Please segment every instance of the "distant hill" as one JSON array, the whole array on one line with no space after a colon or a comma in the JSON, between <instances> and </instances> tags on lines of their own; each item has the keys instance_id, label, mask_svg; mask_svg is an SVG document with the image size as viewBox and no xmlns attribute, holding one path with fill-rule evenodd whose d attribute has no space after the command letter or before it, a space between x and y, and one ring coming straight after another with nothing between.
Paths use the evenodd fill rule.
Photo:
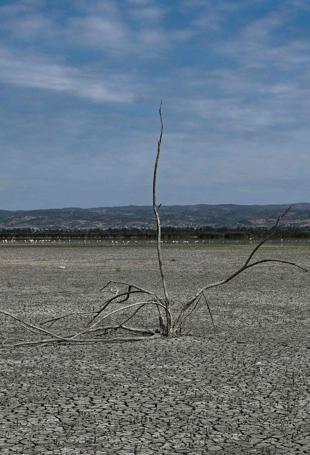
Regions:
<instances>
[{"instance_id":1,"label":"distant hill","mask_svg":"<svg viewBox=\"0 0 310 455\"><path fill-rule=\"evenodd\" d=\"M43 210L15 211L0 210L0 229L32 228L37 229L92 229L97 228L101 229L118 228L154 228L154 220L152 206L125 206L123 207L114 207L92 208L85 209L79 208L47 209ZM226 227L230 228L245 227L261 227L270 226L280 213L284 211L287 205L236 205L230 204L212 205L202 204L196 205L162 206L161 213L163 226L182 227L196 227L207 226L215 228ZM299 203L294 205L285 219L285 224L287 225L310 229L310 203Z\"/></svg>"}]
</instances>

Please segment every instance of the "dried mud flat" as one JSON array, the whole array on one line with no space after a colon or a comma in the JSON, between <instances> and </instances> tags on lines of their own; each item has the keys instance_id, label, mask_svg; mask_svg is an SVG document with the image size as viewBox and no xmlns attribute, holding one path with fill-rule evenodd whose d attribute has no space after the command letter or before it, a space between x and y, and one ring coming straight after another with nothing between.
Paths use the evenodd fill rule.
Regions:
<instances>
[{"instance_id":1,"label":"dried mud flat","mask_svg":"<svg viewBox=\"0 0 310 455\"><path fill-rule=\"evenodd\" d=\"M139 455L158 454L310 454L310 390L309 276L292 268L266 264L245 273L228 285L209 294L216 327L214 332L206 309L202 307L181 338L168 340L152 340L147 342L64 346L44 346L0 351L0 440L1 454L64 454L68 455L97 454ZM74 310L87 312L100 304L100 286L109 279L127 280L160 291L155 251L149 247L63 248L29 248L4 248L0 249L1 309L37 322L56 314L63 314ZM200 285L225 276L245 259L250 247L188 247L166 247L163 252L167 269L167 279L176 301L190 296ZM259 255L292 260L309 267L310 247L304 246L279 248L267 246ZM29 336L6 318L1 317L1 337ZM75 323L72 319L68 324L68 331Z\"/></svg>"}]
</instances>

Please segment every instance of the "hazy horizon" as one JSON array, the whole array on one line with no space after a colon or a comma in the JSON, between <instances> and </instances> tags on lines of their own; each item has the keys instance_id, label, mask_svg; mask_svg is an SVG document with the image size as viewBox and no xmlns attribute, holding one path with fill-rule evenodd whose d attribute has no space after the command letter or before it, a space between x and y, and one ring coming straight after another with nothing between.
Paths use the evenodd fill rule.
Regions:
<instances>
[{"instance_id":1,"label":"hazy horizon","mask_svg":"<svg viewBox=\"0 0 310 455\"><path fill-rule=\"evenodd\" d=\"M18 209L4 209L0 207L0 211L10 211L15 212L26 211L24 212L32 211L55 210L67 210L74 209L89 210L96 209L115 208L140 207L147 207L152 209L152 204L129 204L127 205L114 205L86 207L80 206L49 207L42 208ZM276 204L278 203L258 204L238 204L228 203L210 204L204 203L182 204L161 204L161 208L168 207L180 207L203 206L263 206L292 206L292 207L300 205L310 205L310 202L292 202L290 203L284 203Z\"/></svg>"}]
</instances>

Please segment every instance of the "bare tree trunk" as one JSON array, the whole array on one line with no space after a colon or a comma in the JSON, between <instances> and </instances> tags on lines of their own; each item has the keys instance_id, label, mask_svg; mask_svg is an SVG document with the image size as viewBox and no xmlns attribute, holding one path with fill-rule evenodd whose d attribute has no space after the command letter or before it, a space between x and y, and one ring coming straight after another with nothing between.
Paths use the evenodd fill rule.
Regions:
<instances>
[{"instance_id":1,"label":"bare tree trunk","mask_svg":"<svg viewBox=\"0 0 310 455\"><path fill-rule=\"evenodd\" d=\"M169 335L172 325L171 313L169 311L170 305L170 301L166 283L165 275L163 265L161 250L161 230L160 209L160 205L157 204L157 174L158 166L161 150L161 146L163 134L163 130L164 126L163 124L162 109L162 100L159 107L160 127L160 133L159 138L157 144L157 152L154 165L153 178L152 192L153 198L152 197L153 205L152 203L156 222L157 242L157 252L158 262L161 279L164 295L164 304L166 308L165 315L165 323L162 319L160 314L160 325L167 336Z\"/></svg>"}]
</instances>

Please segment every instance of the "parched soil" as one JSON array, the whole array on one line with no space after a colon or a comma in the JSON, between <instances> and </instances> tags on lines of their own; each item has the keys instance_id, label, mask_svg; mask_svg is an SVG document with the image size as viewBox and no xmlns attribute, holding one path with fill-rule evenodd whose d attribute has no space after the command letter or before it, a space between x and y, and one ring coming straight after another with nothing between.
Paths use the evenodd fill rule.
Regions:
<instances>
[{"instance_id":1,"label":"parched soil","mask_svg":"<svg viewBox=\"0 0 310 455\"><path fill-rule=\"evenodd\" d=\"M144 342L82 345L50 345L0 350L0 454L64 454L68 455L105 454L130 455L173 454L310 454L310 372L309 293L310 275L285 265L266 264L246 272L227 285L210 292L209 297L216 328L212 327L207 309L202 305L187 326L181 338L148 340ZM155 250L150 247L108 247L96 248L26 247L28 248L0 248L1 309L36 323L72 311L91 311L98 308L102 299L100 288L108 279L125 280L161 293ZM248 246L187 247L166 246L163 251L167 273L167 281L176 306L204 284L225 277L244 261L250 250ZM286 259L310 268L309 246L266 246L258 256ZM27 339L31 335L7 317L0 316L1 340ZM81 322L79 318L69 318L58 327L56 323L51 329L71 332ZM155 322L150 313L146 326L153 327Z\"/></svg>"}]
</instances>

